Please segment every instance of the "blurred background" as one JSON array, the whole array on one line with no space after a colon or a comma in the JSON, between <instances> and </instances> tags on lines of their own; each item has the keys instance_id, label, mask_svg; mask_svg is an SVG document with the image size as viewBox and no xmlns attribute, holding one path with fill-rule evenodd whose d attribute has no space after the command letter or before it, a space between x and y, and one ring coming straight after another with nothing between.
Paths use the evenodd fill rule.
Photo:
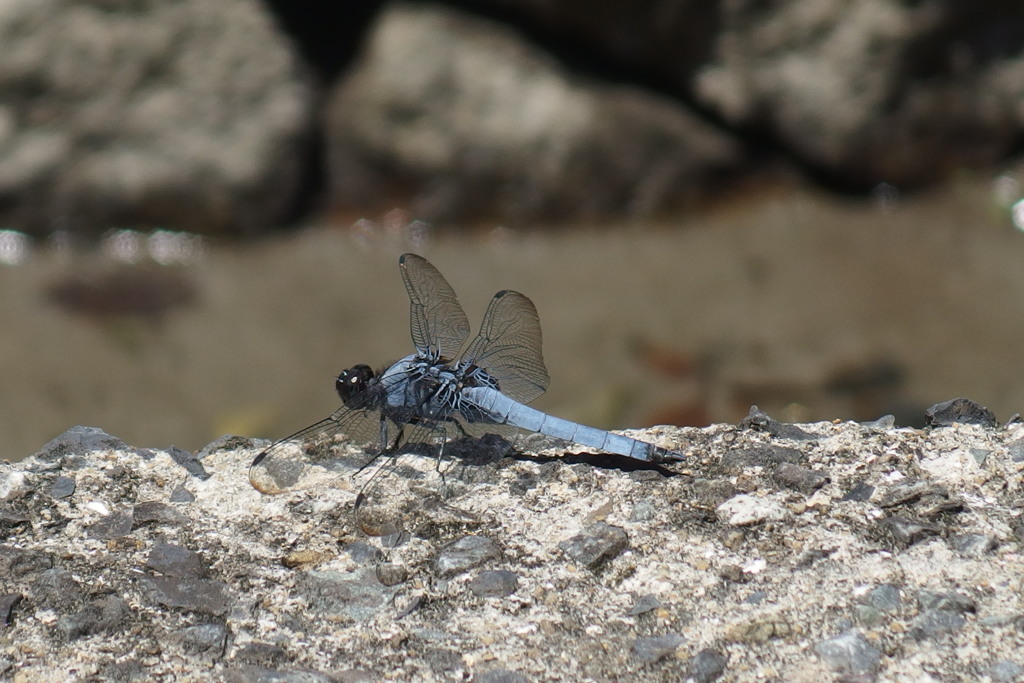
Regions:
<instances>
[{"instance_id":1,"label":"blurred background","mask_svg":"<svg viewBox=\"0 0 1024 683\"><path fill-rule=\"evenodd\" d=\"M136 446L197 448L223 433L278 438L334 410L333 377L353 363L385 364L409 352L408 307L396 264L399 253L413 250L430 258L455 288L475 325L494 291L511 287L532 297L540 313L552 386L536 405L562 416L609 428L736 421L754 404L785 420L873 419L892 412L901 426L921 424L926 406L960 395L975 399L1006 420L1024 404L1024 4L1012 2L674 0L391 2L331 3L272 0L36 0L0 3L0 459L19 460L74 424L96 425Z\"/></svg>"}]
</instances>

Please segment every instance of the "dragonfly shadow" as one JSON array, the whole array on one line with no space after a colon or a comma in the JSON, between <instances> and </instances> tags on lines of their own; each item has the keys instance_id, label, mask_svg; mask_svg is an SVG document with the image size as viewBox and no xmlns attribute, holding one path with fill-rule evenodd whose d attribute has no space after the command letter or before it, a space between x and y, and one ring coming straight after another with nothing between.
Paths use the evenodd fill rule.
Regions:
<instances>
[{"instance_id":1,"label":"dragonfly shadow","mask_svg":"<svg viewBox=\"0 0 1024 683\"><path fill-rule=\"evenodd\" d=\"M652 472L657 473L666 478L681 476L681 473L672 470L660 464L642 461L624 456L601 453L574 453L568 452L558 455L545 455L530 453L515 452L507 456L514 460L544 464L554 463L573 464L585 464L599 469L620 471L625 473L638 472Z\"/></svg>"}]
</instances>

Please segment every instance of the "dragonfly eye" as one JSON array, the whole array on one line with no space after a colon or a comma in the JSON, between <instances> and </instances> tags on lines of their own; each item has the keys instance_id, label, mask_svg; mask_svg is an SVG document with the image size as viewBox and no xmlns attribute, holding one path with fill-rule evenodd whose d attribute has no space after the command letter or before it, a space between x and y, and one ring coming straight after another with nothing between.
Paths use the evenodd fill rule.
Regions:
<instances>
[{"instance_id":1,"label":"dragonfly eye","mask_svg":"<svg viewBox=\"0 0 1024 683\"><path fill-rule=\"evenodd\" d=\"M367 365L363 364L359 364L340 373L336 381L336 390L343 402L347 403L352 397L357 395L364 391L369 380L373 378L374 374L373 370Z\"/></svg>"}]
</instances>

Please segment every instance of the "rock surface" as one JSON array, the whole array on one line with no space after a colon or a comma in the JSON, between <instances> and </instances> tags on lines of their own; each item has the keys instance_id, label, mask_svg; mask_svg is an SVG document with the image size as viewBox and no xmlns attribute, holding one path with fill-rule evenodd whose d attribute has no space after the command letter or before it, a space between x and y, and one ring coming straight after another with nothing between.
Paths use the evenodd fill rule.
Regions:
<instances>
[{"instance_id":1,"label":"rock surface","mask_svg":"<svg viewBox=\"0 0 1024 683\"><path fill-rule=\"evenodd\" d=\"M1024 423L997 428L961 423L925 430L895 429L851 423L802 424L787 439L749 426L654 428L640 437L681 448L691 459L669 467L602 469L578 456L568 465L554 448L495 461L444 504L419 511L423 523L393 544L360 533L352 512L360 481L270 497L251 488L245 470L263 444L235 438L203 451L201 473L167 452L133 448L99 431L76 428L27 461L0 468L0 679L25 682L123 678L175 680L549 680L822 680L841 675L857 680L916 680L923 669L940 678L1014 680L1024 663L1017 644L1024 619L1023 465L1012 457L1010 446L1024 438ZM791 487L779 481L775 454L800 455L801 466L822 474L815 487ZM720 507L741 497L774 512L735 522ZM929 532L899 535L892 527L898 518ZM964 545L965 534L985 539Z\"/></svg>"}]
</instances>

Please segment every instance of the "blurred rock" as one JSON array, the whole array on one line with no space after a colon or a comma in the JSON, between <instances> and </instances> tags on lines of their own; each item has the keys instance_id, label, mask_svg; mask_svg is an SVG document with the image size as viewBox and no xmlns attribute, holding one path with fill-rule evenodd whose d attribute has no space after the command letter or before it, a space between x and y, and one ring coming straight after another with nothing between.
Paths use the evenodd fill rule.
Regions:
<instances>
[{"instance_id":1,"label":"blurred rock","mask_svg":"<svg viewBox=\"0 0 1024 683\"><path fill-rule=\"evenodd\" d=\"M700 72L694 83L695 97L734 126L762 132L808 164L843 185L867 189L883 182L898 186L919 186L945 177L961 167L991 164L1012 151L1021 135L1020 101L1024 93L1024 11L995 2L983 6L954 3L924 3L894 0L859 3L830 0L824 2L767 4L754 0L720 4L720 24L711 61Z\"/></svg>"},{"instance_id":2,"label":"blurred rock","mask_svg":"<svg viewBox=\"0 0 1024 683\"><path fill-rule=\"evenodd\" d=\"M440 6L396 4L387 7L369 32L364 53L333 95L325 113L329 149L330 203L336 207L408 200L414 216L437 222L497 215L509 220L616 214L648 215L671 206L681 206L735 170L740 159L735 142L676 103L637 88L597 83L573 74L508 27Z\"/></svg>"},{"instance_id":3,"label":"blurred rock","mask_svg":"<svg viewBox=\"0 0 1024 683\"><path fill-rule=\"evenodd\" d=\"M0 12L0 221L41 235L59 229L95 233L114 225L172 226L196 232L247 232L280 222L298 188L301 159L311 119L312 89L289 41L280 34L261 4L254 0L196 1L142 3L41 0L6 4Z\"/></svg>"}]
</instances>

